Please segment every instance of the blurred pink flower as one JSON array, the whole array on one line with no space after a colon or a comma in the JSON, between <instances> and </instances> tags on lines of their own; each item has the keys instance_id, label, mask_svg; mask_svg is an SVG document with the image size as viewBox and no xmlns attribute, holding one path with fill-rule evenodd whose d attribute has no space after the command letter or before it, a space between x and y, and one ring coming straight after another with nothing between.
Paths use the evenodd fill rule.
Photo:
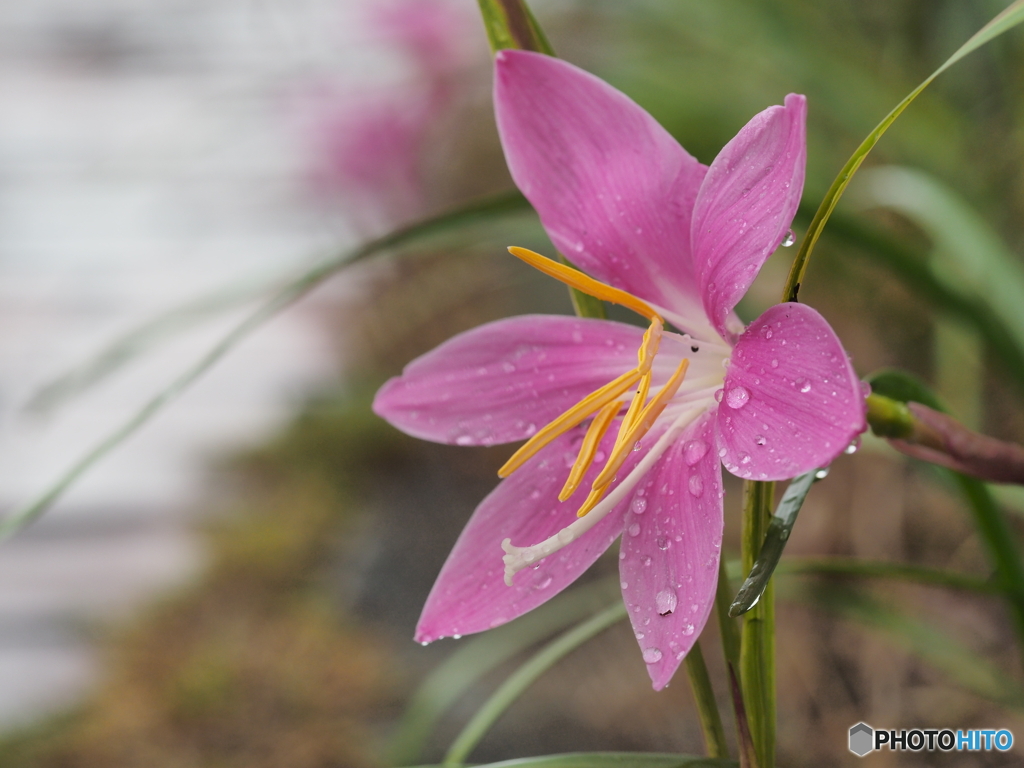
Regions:
<instances>
[{"instance_id":1,"label":"blurred pink flower","mask_svg":"<svg viewBox=\"0 0 1024 768\"><path fill-rule=\"evenodd\" d=\"M504 50L496 58L494 108L511 176L536 209L554 244L597 281L522 249L509 249L546 273L643 314L651 324L647 330L611 321L532 315L499 321L461 334L415 361L379 391L373 409L395 426L419 438L462 445L487 445L530 438L500 473L509 476L479 506L456 543L427 601L415 635L422 642L496 627L546 601L581 575L621 533L620 582L632 625L655 688L664 687L701 632L714 603L723 527L722 463L739 477L766 480L787 479L831 462L866 425L860 385L838 338L818 312L798 303L774 305L745 329L733 311L766 259L786 238L804 186L806 100L797 94L755 116L707 167L692 158L655 120L621 92L570 64L538 54ZM583 483L592 490L583 506L564 502ZM505 549L504 568L498 563L498 545ZM681 332L662 331L666 320Z\"/></svg>"}]
</instances>

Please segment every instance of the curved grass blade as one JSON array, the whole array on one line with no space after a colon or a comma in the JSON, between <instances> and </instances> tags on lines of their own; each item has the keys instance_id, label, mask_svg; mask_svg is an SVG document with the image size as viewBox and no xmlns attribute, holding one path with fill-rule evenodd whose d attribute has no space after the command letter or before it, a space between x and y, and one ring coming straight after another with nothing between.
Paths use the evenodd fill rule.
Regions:
<instances>
[{"instance_id":1,"label":"curved grass blade","mask_svg":"<svg viewBox=\"0 0 1024 768\"><path fill-rule=\"evenodd\" d=\"M695 756L661 753L621 752L590 752L588 753L570 753L546 756L522 758L476 766L476 768L736 768L736 761ZM441 768L441 766L420 766L417 768Z\"/></svg>"},{"instance_id":2,"label":"curved grass blade","mask_svg":"<svg viewBox=\"0 0 1024 768\"><path fill-rule=\"evenodd\" d=\"M440 717L470 688L484 676L525 649L563 629L585 619L618 595L619 579L617 575L562 594L513 622L467 640L429 674L411 698L407 709L391 742L391 765L407 765L419 759L422 748Z\"/></svg>"},{"instance_id":3,"label":"curved grass blade","mask_svg":"<svg viewBox=\"0 0 1024 768\"><path fill-rule=\"evenodd\" d=\"M966 42L937 69L900 102L871 132L856 150L833 181L812 220L794 260L783 293L782 301L796 301L812 251L825 225L850 181L879 139L899 116L936 77L968 54L1020 23L1024 20L1024 0L1016 0Z\"/></svg>"},{"instance_id":4,"label":"curved grass blade","mask_svg":"<svg viewBox=\"0 0 1024 768\"><path fill-rule=\"evenodd\" d=\"M758 556L729 608L728 615L734 618L747 612L759 601L780 559L796 520L799 511L812 485L817 479L817 470L797 477L791 481L771 518Z\"/></svg>"},{"instance_id":5,"label":"curved grass blade","mask_svg":"<svg viewBox=\"0 0 1024 768\"><path fill-rule=\"evenodd\" d=\"M611 626L627 617L626 607L620 599L615 603L561 636L543 648L504 681L455 739L444 758L443 766L459 766L501 715L531 684L558 661L568 654Z\"/></svg>"},{"instance_id":6,"label":"curved grass blade","mask_svg":"<svg viewBox=\"0 0 1024 768\"><path fill-rule=\"evenodd\" d=\"M1024 656L1024 565L1012 530L985 483L974 478L936 466L936 471L955 482L966 499L979 535L983 541L1013 613L1021 652ZM898 402L916 401L938 411L944 411L942 403L925 384L910 374L901 371L887 370L867 378L875 392Z\"/></svg>"},{"instance_id":7,"label":"curved grass blade","mask_svg":"<svg viewBox=\"0 0 1024 768\"><path fill-rule=\"evenodd\" d=\"M939 280L928 265L927 256L887 233L868 225L849 215L838 212L831 217L829 230L830 236L839 238L856 248L856 252L884 266L897 276L906 286L935 309L973 325L992 352L991 358L1004 368L1020 391L1024 395L1024 347L1017 340L1015 335L984 299L968 296ZM800 218L806 220L811 216L808 208L801 208Z\"/></svg>"},{"instance_id":8,"label":"curved grass blade","mask_svg":"<svg viewBox=\"0 0 1024 768\"><path fill-rule=\"evenodd\" d=\"M169 385L155 395L128 419L98 443L70 467L58 480L35 499L0 522L0 541L6 539L41 515L86 472L180 395L239 343L269 320L304 296L344 267L378 254L473 224L530 210L525 198L516 192L492 197L457 210L407 226L313 267L283 287L257 308Z\"/></svg>"},{"instance_id":9,"label":"curved grass blade","mask_svg":"<svg viewBox=\"0 0 1024 768\"><path fill-rule=\"evenodd\" d=\"M1005 589L999 582L961 573L911 564L879 561L866 561L861 558L833 557L790 557L780 563L776 571L778 575L827 575L900 580L920 584L1001 596Z\"/></svg>"},{"instance_id":10,"label":"curved grass blade","mask_svg":"<svg viewBox=\"0 0 1024 768\"><path fill-rule=\"evenodd\" d=\"M1014 709L1024 709L1024 693L1007 674L965 646L926 622L908 615L905 610L888 605L857 590L839 585L821 585L799 592L795 596L818 607L882 632L894 641L944 673L961 687L985 698Z\"/></svg>"},{"instance_id":11,"label":"curved grass blade","mask_svg":"<svg viewBox=\"0 0 1024 768\"><path fill-rule=\"evenodd\" d=\"M152 349L165 339L189 329L215 315L235 309L264 295L280 284L280 280L269 283L235 287L217 291L173 308L150 319L116 338L85 362L40 387L25 406L27 410L42 413L50 412L68 400L88 390L136 358Z\"/></svg>"}]
</instances>

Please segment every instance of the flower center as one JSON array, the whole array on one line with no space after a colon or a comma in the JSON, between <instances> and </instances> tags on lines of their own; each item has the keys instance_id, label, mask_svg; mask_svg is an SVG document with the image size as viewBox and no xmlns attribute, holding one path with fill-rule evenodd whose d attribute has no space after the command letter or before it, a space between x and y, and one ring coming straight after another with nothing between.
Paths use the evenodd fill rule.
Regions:
<instances>
[{"instance_id":1,"label":"flower center","mask_svg":"<svg viewBox=\"0 0 1024 768\"><path fill-rule=\"evenodd\" d=\"M613 481L635 445L652 427L682 383L689 365L689 359L684 358L664 386L648 401L653 363L659 349L664 323L662 317L645 302L626 292L600 282L571 267L559 263L524 248L509 247L511 253L540 271L590 296L626 307L651 321L638 349L638 365L587 396L537 432L498 470L499 477L507 477L553 440L593 416L573 466L559 497L560 502L569 499L579 487L586 472L594 461L598 447L623 405L622 396L635 385L636 390L620 423L617 437L604 467L592 483L589 495L577 512L578 517L583 517L597 505Z\"/></svg>"}]
</instances>

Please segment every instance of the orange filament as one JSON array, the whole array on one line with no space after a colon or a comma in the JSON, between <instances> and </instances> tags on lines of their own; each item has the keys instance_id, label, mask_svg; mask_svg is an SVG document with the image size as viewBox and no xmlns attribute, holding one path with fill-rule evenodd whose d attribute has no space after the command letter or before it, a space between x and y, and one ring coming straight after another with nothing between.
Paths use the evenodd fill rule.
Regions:
<instances>
[{"instance_id":1,"label":"orange filament","mask_svg":"<svg viewBox=\"0 0 1024 768\"><path fill-rule=\"evenodd\" d=\"M658 351L663 331L663 319L650 305L626 292L604 284L571 267L564 265L524 248L510 247L509 252L542 272L575 289L601 300L627 307L651 321L638 351L638 365L589 395L533 435L499 470L499 477L507 477L548 444L592 415L594 419L587 431L577 457L559 497L560 502L569 499L578 488L612 422L621 409L620 397L636 384L637 389L622 420L615 443L607 463L593 483L588 497L576 514L582 518L599 503L636 442L647 433L678 389L685 375L689 362L685 359L662 389L646 404L652 378L651 368Z\"/></svg>"},{"instance_id":2,"label":"orange filament","mask_svg":"<svg viewBox=\"0 0 1024 768\"><path fill-rule=\"evenodd\" d=\"M579 486L586 471L593 461L600 443L608 429L621 407L621 403L617 401L612 401L602 408L591 424L585 436L578 456L570 472L568 479L558 497L560 501L565 501L573 495Z\"/></svg>"},{"instance_id":3,"label":"orange filament","mask_svg":"<svg viewBox=\"0 0 1024 768\"><path fill-rule=\"evenodd\" d=\"M620 431L620 437L607 463L593 483L595 489L609 485L636 443L649 431L666 406L668 402L676 393L684 378L690 361L684 358L668 381L640 413L624 432ZM628 412L622 426L625 426L629 416Z\"/></svg>"},{"instance_id":4,"label":"orange filament","mask_svg":"<svg viewBox=\"0 0 1024 768\"><path fill-rule=\"evenodd\" d=\"M634 369L623 374L611 382L592 393L537 432L498 470L499 477L506 477L518 468L545 446L562 434L581 423L589 416L611 402L615 401L641 378L642 374Z\"/></svg>"},{"instance_id":5,"label":"orange filament","mask_svg":"<svg viewBox=\"0 0 1024 768\"><path fill-rule=\"evenodd\" d=\"M512 246L508 248L509 252L545 274L590 296L626 307L650 320L661 320L660 316L648 304L626 292L604 284L571 267L564 265L524 248Z\"/></svg>"}]
</instances>

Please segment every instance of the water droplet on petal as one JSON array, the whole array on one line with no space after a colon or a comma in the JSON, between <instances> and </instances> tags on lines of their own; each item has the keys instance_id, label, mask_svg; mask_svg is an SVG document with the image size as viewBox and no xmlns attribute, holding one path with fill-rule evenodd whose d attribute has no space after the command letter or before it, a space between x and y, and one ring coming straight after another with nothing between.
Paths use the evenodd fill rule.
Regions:
<instances>
[{"instance_id":1,"label":"water droplet on petal","mask_svg":"<svg viewBox=\"0 0 1024 768\"><path fill-rule=\"evenodd\" d=\"M765 437L762 435L755 435L755 441L756 445L760 446L764 446L767 442Z\"/></svg>"},{"instance_id":2,"label":"water droplet on petal","mask_svg":"<svg viewBox=\"0 0 1024 768\"><path fill-rule=\"evenodd\" d=\"M861 444L861 439L859 435L844 449L844 453L848 455L856 453L859 448Z\"/></svg>"},{"instance_id":3,"label":"water droplet on petal","mask_svg":"<svg viewBox=\"0 0 1024 768\"><path fill-rule=\"evenodd\" d=\"M690 636L694 634L695 628L693 624L686 624L682 630L682 634L686 636Z\"/></svg>"},{"instance_id":4,"label":"water droplet on petal","mask_svg":"<svg viewBox=\"0 0 1024 768\"><path fill-rule=\"evenodd\" d=\"M660 550L667 550L671 545L671 541L665 536L659 536L656 540L656 544Z\"/></svg>"},{"instance_id":5,"label":"water droplet on petal","mask_svg":"<svg viewBox=\"0 0 1024 768\"><path fill-rule=\"evenodd\" d=\"M656 607L658 614L663 616L670 614L676 609L677 603L677 596L673 589L665 589L658 592L655 598Z\"/></svg>"},{"instance_id":6,"label":"water droplet on petal","mask_svg":"<svg viewBox=\"0 0 1024 768\"><path fill-rule=\"evenodd\" d=\"M639 496L634 498L631 504L631 509L634 514L637 515L643 514L646 510L647 506L647 500Z\"/></svg>"},{"instance_id":7,"label":"water droplet on petal","mask_svg":"<svg viewBox=\"0 0 1024 768\"><path fill-rule=\"evenodd\" d=\"M739 385L730 389L725 396L725 402L730 408L737 409L741 409L746 405L750 398L750 392L744 387Z\"/></svg>"},{"instance_id":8,"label":"water droplet on petal","mask_svg":"<svg viewBox=\"0 0 1024 768\"><path fill-rule=\"evenodd\" d=\"M791 247L795 242L795 236L792 230L789 230L786 234L781 243L781 247Z\"/></svg>"},{"instance_id":9,"label":"water droplet on petal","mask_svg":"<svg viewBox=\"0 0 1024 768\"><path fill-rule=\"evenodd\" d=\"M456 438L456 444L460 446L468 446L473 444L473 438L469 435L462 435Z\"/></svg>"},{"instance_id":10,"label":"water droplet on petal","mask_svg":"<svg viewBox=\"0 0 1024 768\"><path fill-rule=\"evenodd\" d=\"M659 648L651 647L644 650L642 656L646 664L654 664L661 660L662 656L662 652Z\"/></svg>"},{"instance_id":11,"label":"water droplet on petal","mask_svg":"<svg viewBox=\"0 0 1024 768\"><path fill-rule=\"evenodd\" d=\"M761 327L760 332L761 337L765 339L771 339L773 335L773 330L771 324L766 324Z\"/></svg>"},{"instance_id":12,"label":"water droplet on petal","mask_svg":"<svg viewBox=\"0 0 1024 768\"><path fill-rule=\"evenodd\" d=\"M778 367L779 364L777 359L772 359L771 364L771 366L773 369Z\"/></svg>"},{"instance_id":13,"label":"water droplet on petal","mask_svg":"<svg viewBox=\"0 0 1024 768\"><path fill-rule=\"evenodd\" d=\"M794 386L802 393L808 393L811 389L811 384L809 380L804 378L800 378L794 382Z\"/></svg>"},{"instance_id":14,"label":"water droplet on petal","mask_svg":"<svg viewBox=\"0 0 1024 768\"><path fill-rule=\"evenodd\" d=\"M708 444L704 441L700 439L695 439L684 444L683 451L683 456L685 463L689 466L693 466L701 460L706 454L708 450Z\"/></svg>"},{"instance_id":15,"label":"water droplet on petal","mask_svg":"<svg viewBox=\"0 0 1024 768\"><path fill-rule=\"evenodd\" d=\"M829 467L819 468L815 473L815 479L820 480L824 479L828 476L830 469Z\"/></svg>"},{"instance_id":16,"label":"water droplet on petal","mask_svg":"<svg viewBox=\"0 0 1024 768\"><path fill-rule=\"evenodd\" d=\"M689 479L688 484L688 488L691 495L697 498L701 497L703 493L703 481L699 475L692 475Z\"/></svg>"},{"instance_id":17,"label":"water droplet on petal","mask_svg":"<svg viewBox=\"0 0 1024 768\"><path fill-rule=\"evenodd\" d=\"M721 388L715 391L714 396L715 400L720 403L722 401L724 394L724 390Z\"/></svg>"},{"instance_id":18,"label":"water droplet on petal","mask_svg":"<svg viewBox=\"0 0 1024 768\"><path fill-rule=\"evenodd\" d=\"M638 523L634 523L629 526L627 530L628 534L632 537L638 536L640 532L640 527Z\"/></svg>"},{"instance_id":19,"label":"water droplet on petal","mask_svg":"<svg viewBox=\"0 0 1024 768\"><path fill-rule=\"evenodd\" d=\"M860 389L862 394L865 399L871 394L872 390L871 384L866 381L860 381Z\"/></svg>"},{"instance_id":20,"label":"water droplet on petal","mask_svg":"<svg viewBox=\"0 0 1024 768\"><path fill-rule=\"evenodd\" d=\"M642 446L642 445L641 441L636 441L633 446L632 450L633 452L637 452L641 450Z\"/></svg>"}]
</instances>

